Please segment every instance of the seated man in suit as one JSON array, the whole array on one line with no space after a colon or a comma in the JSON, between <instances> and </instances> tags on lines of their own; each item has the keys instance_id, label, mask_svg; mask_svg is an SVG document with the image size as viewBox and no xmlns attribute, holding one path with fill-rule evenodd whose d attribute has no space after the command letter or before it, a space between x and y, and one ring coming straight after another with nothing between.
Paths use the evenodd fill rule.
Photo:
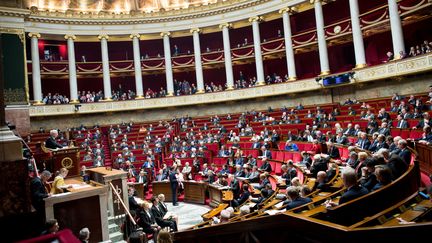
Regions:
<instances>
[{"instance_id":1,"label":"seated man in suit","mask_svg":"<svg viewBox=\"0 0 432 243\"><path fill-rule=\"evenodd\" d=\"M402 139L398 141L398 147L400 150L400 152L398 154L408 166L411 162L411 152L408 148L407 141L403 139Z\"/></svg>"},{"instance_id":2,"label":"seated man in suit","mask_svg":"<svg viewBox=\"0 0 432 243\"><path fill-rule=\"evenodd\" d=\"M271 172L272 170L272 168L270 164L267 159L267 158L264 157L262 160L263 164L259 168L258 170L261 172Z\"/></svg>"},{"instance_id":3,"label":"seated man in suit","mask_svg":"<svg viewBox=\"0 0 432 243\"><path fill-rule=\"evenodd\" d=\"M173 232L177 231L177 225L175 221L171 219L164 219L164 212L160 210L159 205L159 201L158 197L154 196L150 200L152 204L151 210L151 214L152 213L155 219L157 224L162 228L169 227Z\"/></svg>"},{"instance_id":4,"label":"seated man in suit","mask_svg":"<svg viewBox=\"0 0 432 243\"><path fill-rule=\"evenodd\" d=\"M324 171L319 171L317 175L316 182L316 188L314 189L318 189L322 191L328 191L329 189L329 185L327 183L327 173Z\"/></svg>"},{"instance_id":5,"label":"seated man in suit","mask_svg":"<svg viewBox=\"0 0 432 243\"><path fill-rule=\"evenodd\" d=\"M327 153L330 157L332 159L339 159L340 157L339 149L337 147L336 148L332 142L327 142Z\"/></svg>"},{"instance_id":6,"label":"seated man in suit","mask_svg":"<svg viewBox=\"0 0 432 243\"><path fill-rule=\"evenodd\" d=\"M340 197L339 202L338 204L330 200L326 201L325 203L326 207L333 207L339 204L339 205L350 201L367 194L369 192L366 188L359 185L358 183L356 171L353 168L349 167L345 167L341 174L344 185L347 189L347 191Z\"/></svg>"},{"instance_id":7,"label":"seated man in suit","mask_svg":"<svg viewBox=\"0 0 432 243\"><path fill-rule=\"evenodd\" d=\"M45 143L45 147L51 149L55 149L62 148L64 147L60 144L56 142L56 138L58 137L58 131L53 129L53 130L50 131L50 136L46 139Z\"/></svg>"},{"instance_id":8,"label":"seated man in suit","mask_svg":"<svg viewBox=\"0 0 432 243\"><path fill-rule=\"evenodd\" d=\"M139 173L139 174L136 179L136 183L142 183L143 185L144 191L144 195L146 191L147 191L148 187L147 172L146 172L143 170L142 169Z\"/></svg>"},{"instance_id":9,"label":"seated man in suit","mask_svg":"<svg viewBox=\"0 0 432 243\"><path fill-rule=\"evenodd\" d=\"M240 189L239 182L234 176L235 175L231 174L229 176L230 183L229 185L230 189L233 193L234 198L238 198L240 193Z\"/></svg>"},{"instance_id":10,"label":"seated man in suit","mask_svg":"<svg viewBox=\"0 0 432 243\"><path fill-rule=\"evenodd\" d=\"M177 215L173 213L168 211L168 208L166 204L165 203L165 195L163 194L159 194L158 197L159 201L158 206L161 212L164 214L163 219L169 219L167 220L173 219L176 223L178 226L178 217Z\"/></svg>"},{"instance_id":11,"label":"seated man in suit","mask_svg":"<svg viewBox=\"0 0 432 243\"><path fill-rule=\"evenodd\" d=\"M234 207L239 207L237 206L241 205L249 199L251 194L250 193L249 189L249 185L245 183L242 187L242 192L239 198L233 199L231 202L231 206Z\"/></svg>"},{"instance_id":12,"label":"seated man in suit","mask_svg":"<svg viewBox=\"0 0 432 243\"><path fill-rule=\"evenodd\" d=\"M298 187L293 186L289 186L287 190L287 196L288 200L284 201L283 205L287 211L288 210L289 210L300 206L308 203L313 201L311 199L306 197L306 198L300 196L299 190Z\"/></svg>"}]
</instances>

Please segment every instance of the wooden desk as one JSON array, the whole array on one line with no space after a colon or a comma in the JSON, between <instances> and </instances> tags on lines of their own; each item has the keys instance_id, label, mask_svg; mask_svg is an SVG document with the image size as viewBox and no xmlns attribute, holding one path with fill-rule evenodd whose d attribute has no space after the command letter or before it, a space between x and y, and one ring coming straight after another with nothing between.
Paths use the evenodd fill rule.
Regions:
<instances>
[{"instance_id":1,"label":"wooden desk","mask_svg":"<svg viewBox=\"0 0 432 243\"><path fill-rule=\"evenodd\" d=\"M172 195L170 183L169 181L153 181L152 183L152 187L153 195L158 196L156 195L163 194L165 195L165 201L170 202L172 202Z\"/></svg>"},{"instance_id":2,"label":"wooden desk","mask_svg":"<svg viewBox=\"0 0 432 243\"><path fill-rule=\"evenodd\" d=\"M207 186L207 183L203 182L189 181L185 181L183 182L184 188L184 201L187 202L197 203L201 204L205 204L205 194Z\"/></svg>"},{"instance_id":3,"label":"wooden desk","mask_svg":"<svg viewBox=\"0 0 432 243\"><path fill-rule=\"evenodd\" d=\"M224 192L228 191L226 190L228 189L221 189L224 187L220 187L213 185L209 185L208 188L209 193L210 201L209 205L212 207L218 207L219 204L225 202L229 200L224 200ZM231 199L232 201L232 197L227 199ZM228 192L227 194L229 194Z\"/></svg>"},{"instance_id":4,"label":"wooden desk","mask_svg":"<svg viewBox=\"0 0 432 243\"><path fill-rule=\"evenodd\" d=\"M113 169L108 171L105 167L96 167L85 170L89 175L90 179L97 182L108 186L108 192L109 190L108 199L108 209L110 213L110 216L115 216L119 215L124 214L124 210L122 208L121 204L114 193L109 183L113 184L117 191L122 197L122 199L128 210L129 210L128 196L127 177L127 172L120 170Z\"/></svg>"},{"instance_id":5,"label":"wooden desk","mask_svg":"<svg viewBox=\"0 0 432 243\"><path fill-rule=\"evenodd\" d=\"M145 198L144 184L142 183L128 183L128 186L133 187L135 190L137 194L137 198L138 197L144 200Z\"/></svg>"},{"instance_id":6,"label":"wooden desk","mask_svg":"<svg viewBox=\"0 0 432 243\"><path fill-rule=\"evenodd\" d=\"M65 184L74 184L81 187L69 188L67 193L56 194L56 195L44 199L45 201L45 210L47 219L52 219L54 218L58 220L60 228L70 228L76 236L79 232L83 227L88 227L91 231L90 238L90 242L97 242L109 240L107 207L108 193L108 186L96 184L86 184L81 181L80 178L71 178L65 180Z\"/></svg>"}]
</instances>

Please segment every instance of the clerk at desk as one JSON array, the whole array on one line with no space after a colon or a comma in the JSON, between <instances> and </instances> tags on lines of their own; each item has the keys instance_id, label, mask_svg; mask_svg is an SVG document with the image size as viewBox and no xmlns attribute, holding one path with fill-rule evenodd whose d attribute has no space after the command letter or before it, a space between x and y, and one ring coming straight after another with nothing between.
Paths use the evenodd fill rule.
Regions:
<instances>
[{"instance_id":1,"label":"clerk at desk","mask_svg":"<svg viewBox=\"0 0 432 243\"><path fill-rule=\"evenodd\" d=\"M55 141L58 136L58 131L56 130L51 130L50 133L50 135L45 142L45 147L51 149L63 148L63 146Z\"/></svg>"}]
</instances>

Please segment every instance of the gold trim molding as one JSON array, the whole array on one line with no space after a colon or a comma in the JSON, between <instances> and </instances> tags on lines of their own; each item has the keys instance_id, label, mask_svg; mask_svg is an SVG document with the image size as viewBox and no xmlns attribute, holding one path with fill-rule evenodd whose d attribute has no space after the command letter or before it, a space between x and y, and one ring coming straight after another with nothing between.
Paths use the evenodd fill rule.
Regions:
<instances>
[{"instance_id":1,"label":"gold trim molding","mask_svg":"<svg viewBox=\"0 0 432 243\"><path fill-rule=\"evenodd\" d=\"M74 35L66 35L63 37L67 40L70 39L75 40L76 38L76 36Z\"/></svg>"}]
</instances>

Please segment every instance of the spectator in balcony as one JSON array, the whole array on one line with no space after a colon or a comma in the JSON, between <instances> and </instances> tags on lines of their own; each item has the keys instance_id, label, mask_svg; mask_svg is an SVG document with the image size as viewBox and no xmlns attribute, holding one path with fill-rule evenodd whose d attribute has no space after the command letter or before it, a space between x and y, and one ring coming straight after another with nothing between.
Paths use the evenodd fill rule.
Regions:
<instances>
[{"instance_id":1,"label":"spectator in balcony","mask_svg":"<svg viewBox=\"0 0 432 243\"><path fill-rule=\"evenodd\" d=\"M411 45L410 50L408 54L409 57L413 57L417 56L417 54L416 50L414 46L412 46Z\"/></svg>"},{"instance_id":2,"label":"spectator in balcony","mask_svg":"<svg viewBox=\"0 0 432 243\"><path fill-rule=\"evenodd\" d=\"M173 52L173 56L178 56L180 53L180 51L177 45L175 44L174 43Z\"/></svg>"},{"instance_id":3,"label":"spectator in balcony","mask_svg":"<svg viewBox=\"0 0 432 243\"><path fill-rule=\"evenodd\" d=\"M405 51L404 51L403 50L399 52L399 57L400 59L404 59L409 56L408 55Z\"/></svg>"},{"instance_id":4,"label":"spectator in balcony","mask_svg":"<svg viewBox=\"0 0 432 243\"><path fill-rule=\"evenodd\" d=\"M386 55L387 57L385 62L389 62L393 60L394 60L394 54L390 51L386 53Z\"/></svg>"}]
</instances>

